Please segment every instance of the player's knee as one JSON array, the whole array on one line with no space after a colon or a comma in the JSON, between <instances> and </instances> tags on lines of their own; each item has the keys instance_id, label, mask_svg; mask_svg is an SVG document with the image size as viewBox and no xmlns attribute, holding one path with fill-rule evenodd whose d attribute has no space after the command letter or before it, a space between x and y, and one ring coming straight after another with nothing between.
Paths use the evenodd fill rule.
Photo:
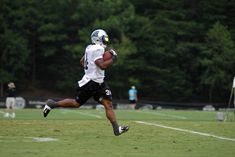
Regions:
<instances>
[{"instance_id":1,"label":"player's knee","mask_svg":"<svg viewBox=\"0 0 235 157\"><path fill-rule=\"evenodd\" d=\"M80 104L76 101L74 101L74 105L76 108L80 107Z\"/></svg>"},{"instance_id":2,"label":"player's knee","mask_svg":"<svg viewBox=\"0 0 235 157\"><path fill-rule=\"evenodd\" d=\"M112 103L109 103L105 105L105 109L108 110L112 110L113 108L113 107Z\"/></svg>"},{"instance_id":3,"label":"player's knee","mask_svg":"<svg viewBox=\"0 0 235 157\"><path fill-rule=\"evenodd\" d=\"M101 103L105 108L107 110L112 110L113 108L112 101L104 99L101 101Z\"/></svg>"},{"instance_id":4,"label":"player's knee","mask_svg":"<svg viewBox=\"0 0 235 157\"><path fill-rule=\"evenodd\" d=\"M71 105L69 106L72 106L76 108L80 107L80 103L75 100L71 99L65 99L64 101L69 104Z\"/></svg>"}]
</instances>

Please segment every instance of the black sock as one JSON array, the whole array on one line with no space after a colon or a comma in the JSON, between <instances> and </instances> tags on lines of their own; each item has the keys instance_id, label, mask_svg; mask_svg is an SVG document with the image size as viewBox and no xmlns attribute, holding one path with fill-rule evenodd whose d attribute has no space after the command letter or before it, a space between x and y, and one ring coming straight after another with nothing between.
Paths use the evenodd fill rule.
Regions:
<instances>
[{"instance_id":1,"label":"black sock","mask_svg":"<svg viewBox=\"0 0 235 157\"><path fill-rule=\"evenodd\" d=\"M117 136L120 134L119 131L119 127L116 121L112 122L111 122L113 129L114 134Z\"/></svg>"},{"instance_id":2,"label":"black sock","mask_svg":"<svg viewBox=\"0 0 235 157\"><path fill-rule=\"evenodd\" d=\"M58 103L55 101L51 99L50 99L48 100L47 100L46 104L52 109L58 107L59 107Z\"/></svg>"},{"instance_id":3,"label":"black sock","mask_svg":"<svg viewBox=\"0 0 235 157\"><path fill-rule=\"evenodd\" d=\"M57 103L52 103L54 104L50 104L49 107L52 109L58 107L59 107Z\"/></svg>"}]
</instances>

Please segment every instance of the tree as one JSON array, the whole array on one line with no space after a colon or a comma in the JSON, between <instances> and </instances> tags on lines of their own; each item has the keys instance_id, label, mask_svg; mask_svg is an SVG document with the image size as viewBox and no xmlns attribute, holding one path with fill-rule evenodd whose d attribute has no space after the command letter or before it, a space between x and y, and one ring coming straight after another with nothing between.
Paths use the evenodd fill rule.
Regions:
<instances>
[{"instance_id":1,"label":"tree","mask_svg":"<svg viewBox=\"0 0 235 157\"><path fill-rule=\"evenodd\" d=\"M229 88L229 83L232 79L234 74L235 62L234 58L235 58L234 44L232 40L231 36L227 28L228 27L223 26L220 22L216 22L213 26L208 32L207 34L206 47L203 53L205 57L201 60L202 67L204 68L204 72L202 76L201 77L201 83L204 87L205 90L208 91L209 101L212 102L214 101L216 96L220 95L221 98L220 92L221 93L226 93L229 91L230 87Z\"/></svg>"},{"instance_id":2,"label":"tree","mask_svg":"<svg viewBox=\"0 0 235 157\"><path fill-rule=\"evenodd\" d=\"M213 1L209 0L164 0L150 0L146 1L136 0L102 0L98 1L92 0L57 0L53 1L43 0L39 1L29 0L25 1L19 0L0 0L0 68L1 80L16 80L20 83L33 89L44 89L54 91L61 91L72 94L75 82L83 75L83 69L79 64L79 60L84 53L85 46L90 44L90 34L94 29L101 28L105 29L109 35L111 40L110 48L115 48L118 53L118 60L112 68L107 70L108 82L114 91L114 98L127 98L126 92L132 84L138 87L141 98L165 101L205 101L208 96L211 101L224 101L225 97L217 91L226 92L229 80L234 71L231 67L234 67L234 63L231 59L233 55L233 42L235 38L234 7L234 1L226 0ZM221 21L211 28L216 21ZM221 84L220 89L217 84Z\"/></svg>"}]
</instances>

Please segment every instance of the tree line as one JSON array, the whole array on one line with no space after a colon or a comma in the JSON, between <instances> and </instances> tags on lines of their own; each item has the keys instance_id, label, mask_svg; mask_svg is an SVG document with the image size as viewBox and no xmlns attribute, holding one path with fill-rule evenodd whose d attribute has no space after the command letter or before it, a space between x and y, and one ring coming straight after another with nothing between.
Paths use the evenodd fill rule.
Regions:
<instances>
[{"instance_id":1,"label":"tree line","mask_svg":"<svg viewBox=\"0 0 235 157\"><path fill-rule=\"evenodd\" d=\"M161 101L214 102L226 102L229 96L233 78L235 74L235 51L234 47L235 33L235 1L231 0L150 0L146 1L138 0L58 0L51 1L46 0L0 0L0 76L1 90L8 81L15 81L20 91L43 89L57 93L73 94L76 82L83 76L83 69L78 62L83 55L85 48L90 42L90 35L93 30L99 28L105 29L109 35L111 42L109 46L118 52L118 61L106 71L107 81L113 90L114 99L127 99L127 91L132 84L137 87L140 99Z\"/></svg>"}]
</instances>

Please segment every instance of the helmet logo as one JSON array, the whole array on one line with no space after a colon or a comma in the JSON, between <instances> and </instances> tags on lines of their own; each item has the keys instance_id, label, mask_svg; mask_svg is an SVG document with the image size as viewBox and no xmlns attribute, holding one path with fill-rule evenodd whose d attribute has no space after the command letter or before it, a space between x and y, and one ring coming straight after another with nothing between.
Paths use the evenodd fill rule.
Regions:
<instances>
[{"instance_id":1,"label":"helmet logo","mask_svg":"<svg viewBox=\"0 0 235 157\"><path fill-rule=\"evenodd\" d=\"M95 31L91 34L93 35L91 36L98 37L98 35L99 31Z\"/></svg>"}]
</instances>

